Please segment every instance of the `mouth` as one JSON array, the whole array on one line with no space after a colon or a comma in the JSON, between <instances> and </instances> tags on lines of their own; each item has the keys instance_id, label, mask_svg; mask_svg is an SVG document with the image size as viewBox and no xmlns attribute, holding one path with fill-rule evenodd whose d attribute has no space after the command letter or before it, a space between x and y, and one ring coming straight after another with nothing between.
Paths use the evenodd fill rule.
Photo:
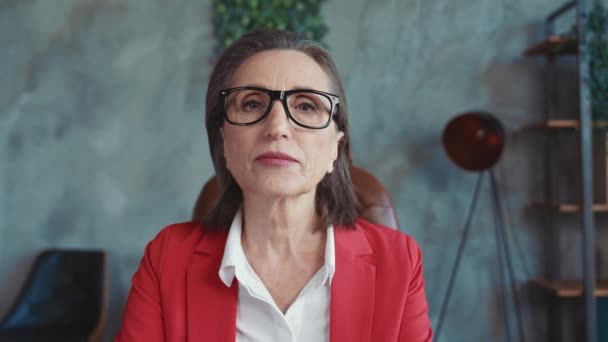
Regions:
<instances>
[{"instance_id":1,"label":"mouth","mask_svg":"<svg viewBox=\"0 0 608 342\"><path fill-rule=\"evenodd\" d=\"M267 165L272 165L279 166L288 165L294 163L298 163L297 159L288 154L283 153L279 152L267 152L259 155L255 158L255 160Z\"/></svg>"}]
</instances>

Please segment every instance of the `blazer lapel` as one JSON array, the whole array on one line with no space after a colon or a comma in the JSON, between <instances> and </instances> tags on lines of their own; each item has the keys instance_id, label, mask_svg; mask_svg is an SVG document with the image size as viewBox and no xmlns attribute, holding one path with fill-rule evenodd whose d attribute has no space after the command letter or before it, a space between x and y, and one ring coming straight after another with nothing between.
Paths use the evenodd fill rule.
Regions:
<instances>
[{"instance_id":1,"label":"blazer lapel","mask_svg":"<svg viewBox=\"0 0 608 342\"><path fill-rule=\"evenodd\" d=\"M375 290L375 266L365 261L361 256L372 254L372 249L363 231L358 227L354 230L341 227L335 230L336 269L331 287L330 322L330 342L347 341L351 342L360 341L370 341L371 337Z\"/></svg>"},{"instance_id":2,"label":"blazer lapel","mask_svg":"<svg viewBox=\"0 0 608 342\"><path fill-rule=\"evenodd\" d=\"M187 270L187 321L188 341L235 341L236 331L236 316L238 289L236 279L229 288L221 281L218 274L227 237L227 233L206 233L195 249L195 254Z\"/></svg>"}]
</instances>

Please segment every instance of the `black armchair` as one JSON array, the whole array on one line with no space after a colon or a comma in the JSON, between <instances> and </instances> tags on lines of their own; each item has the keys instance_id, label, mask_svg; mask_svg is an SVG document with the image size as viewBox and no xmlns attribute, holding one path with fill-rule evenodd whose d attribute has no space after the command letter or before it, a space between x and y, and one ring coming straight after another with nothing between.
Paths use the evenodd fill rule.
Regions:
<instances>
[{"instance_id":1,"label":"black armchair","mask_svg":"<svg viewBox=\"0 0 608 342\"><path fill-rule=\"evenodd\" d=\"M107 308L107 286L108 282L107 257L105 251L53 250L46 250L39 254L20 294L6 316L0 323L0 341L21 342L50 341L48 342L99 341L103 332Z\"/></svg>"}]
</instances>

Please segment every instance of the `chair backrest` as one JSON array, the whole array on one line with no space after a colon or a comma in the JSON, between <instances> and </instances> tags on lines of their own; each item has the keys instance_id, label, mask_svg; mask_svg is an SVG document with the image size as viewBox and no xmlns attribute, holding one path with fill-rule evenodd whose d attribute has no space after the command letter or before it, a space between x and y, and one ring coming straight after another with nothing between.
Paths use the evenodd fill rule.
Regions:
<instances>
[{"instance_id":1,"label":"chair backrest","mask_svg":"<svg viewBox=\"0 0 608 342\"><path fill-rule=\"evenodd\" d=\"M399 230L399 226L394 205L387 191L377 178L367 171L359 167L351 166L351 176L353 183L355 192L360 204L358 211L359 217L373 223L382 225ZM197 221L212 209L219 195L219 185L214 175L204 185L199 195L193 210L192 219Z\"/></svg>"},{"instance_id":2,"label":"chair backrest","mask_svg":"<svg viewBox=\"0 0 608 342\"><path fill-rule=\"evenodd\" d=\"M34 337L33 333L72 336L82 336L86 340L94 340L93 335L100 335L106 318L108 277L107 272L107 257L105 251L77 250L45 250L38 255L30 272L26 283L17 299L5 318L0 323L0 341L3 334L8 333L22 332Z\"/></svg>"}]
</instances>

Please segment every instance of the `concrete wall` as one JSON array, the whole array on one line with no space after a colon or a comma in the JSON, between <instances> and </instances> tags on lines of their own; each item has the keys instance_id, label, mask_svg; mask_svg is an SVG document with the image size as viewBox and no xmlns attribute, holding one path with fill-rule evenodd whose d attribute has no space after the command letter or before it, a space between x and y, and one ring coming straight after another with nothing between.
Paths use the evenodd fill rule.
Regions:
<instances>
[{"instance_id":1,"label":"concrete wall","mask_svg":"<svg viewBox=\"0 0 608 342\"><path fill-rule=\"evenodd\" d=\"M168 223L187 220L201 184L213 174L203 124L204 98L213 50L211 0L163 0L4 0L0 2L0 217L0 314L8 308L38 250L49 247L106 248L110 254L111 296L107 336L113 336L118 328L126 295L146 242ZM453 115L467 110L482 109L499 115L509 130L509 145L496 171L511 230L519 243L514 247L517 282L522 287L530 278L544 273L543 243L546 239L536 212L525 209L530 202L542 199L543 179L540 139L518 128L542 117L542 61L521 58L524 48L541 38L541 19L556 6L554 0L383 0L326 0L323 10L331 31L326 39L344 78L350 107L355 162L376 174L388 188L396 204L403 230L417 238L423 249L431 318L435 323L477 176L457 169L447 159L440 146L442 127ZM442 341L498 341L504 334L489 191L486 183L444 328ZM559 217L566 231L561 237L560 264L565 275L580 276L580 248L576 217ZM526 296L521 301L529 340L546 336L543 302ZM565 97L574 95L572 64L566 61ZM564 163L574 165L573 151L566 153ZM605 250L601 254L603 275L608 255ZM564 146L575 146L576 140L565 138ZM574 185L575 179L569 176L564 182Z\"/></svg>"}]
</instances>

